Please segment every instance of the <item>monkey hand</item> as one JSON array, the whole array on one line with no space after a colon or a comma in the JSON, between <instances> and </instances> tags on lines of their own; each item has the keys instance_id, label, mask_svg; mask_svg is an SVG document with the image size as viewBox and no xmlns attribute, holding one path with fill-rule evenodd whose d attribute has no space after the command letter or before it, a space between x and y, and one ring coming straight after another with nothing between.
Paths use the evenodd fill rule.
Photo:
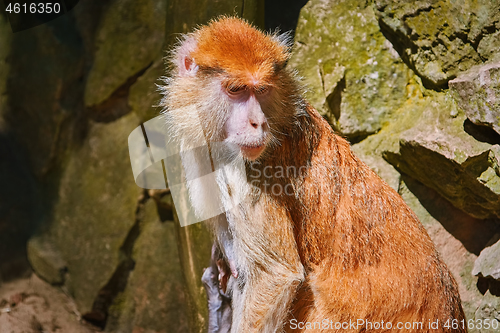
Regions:
<instances>
[{"instance_id":1,"label":"monkey hand","mask_svg":"<svg viewBox=\"0 0 500 333\"><path fill-rule=\"evenodd\" d=\"M227 289L227 284L229 279L231 275L235 278L239 277L238 276L238 273L236 269L235 264L233 260L229 260L229 267L228 265L224 259L218 259L216 262L218 272L219 272L218 276L219 286L223 293L225 294Z\"/></svg>"}]
</instances>

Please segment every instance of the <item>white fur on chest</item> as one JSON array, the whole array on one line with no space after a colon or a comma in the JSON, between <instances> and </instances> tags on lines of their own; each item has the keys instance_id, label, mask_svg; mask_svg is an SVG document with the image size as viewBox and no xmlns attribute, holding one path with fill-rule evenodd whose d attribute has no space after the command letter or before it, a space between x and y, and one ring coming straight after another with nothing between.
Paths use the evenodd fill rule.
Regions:
<instances>
[{"instance_id":1,"label":"white fur on chest","mask_svg":"<svg viewBox=\"0 0 500 333\"><path fill-rule=\"evenodd\" d=\"M241 203L249 199L251 192L251 186L247 181L245 163L241 156L232 157L230 160L220 151L224 151L224 143L211 143L210 150L207 145L189 149L184 149L182 153L182 162L185 174L186 183L189 193L190 200L196 214L201 219L207 219L217 215L238 209Z\"/></svg>"}]
</instances>

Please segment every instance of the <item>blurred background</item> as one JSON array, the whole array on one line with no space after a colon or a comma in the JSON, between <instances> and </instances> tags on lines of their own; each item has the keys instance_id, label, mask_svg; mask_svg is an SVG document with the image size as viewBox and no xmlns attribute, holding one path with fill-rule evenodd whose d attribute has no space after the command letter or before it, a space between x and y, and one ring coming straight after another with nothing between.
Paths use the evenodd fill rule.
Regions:
<instances>
[{"instance_id":1,"label":"blurred background","mask_svg":"<svg viewBox=\"0 0 500 333\"><path fill-rule=\"evenodd\" d=\"M127 139L130 132L142 123L158 115L158 78L167 74L163 58L179 36L221 14L239 15L268 31L293 31L296 39L289 64L298 70L308 88L308 99L339 133L350 141L355 152L402 196L421 220L457 280L467 320L490 320L500 326L500 0L349 0L220 0L216 1L168 0L82 0L68 13L48 23L13 34L3 7L0 16L0 332L204 332L206 328L206 296L199 279L210 258L211 238L202 223L180 228L169 191L140 189L134 182L128 152ZM499 332L494 329L474 328L469 332Z\"/></svg>"}]
</instances>

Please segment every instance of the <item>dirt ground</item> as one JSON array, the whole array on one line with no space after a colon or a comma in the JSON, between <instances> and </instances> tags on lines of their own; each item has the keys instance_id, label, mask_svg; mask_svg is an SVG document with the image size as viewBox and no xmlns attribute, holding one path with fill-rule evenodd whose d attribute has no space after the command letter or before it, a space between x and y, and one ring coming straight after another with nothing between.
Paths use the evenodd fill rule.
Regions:
<instances>
[{"instance_id":1,"label":"dirt ground","mask_svg":"<svg viewBox=\"0 0 500 333\"><path fill-rule=\"evenodd\" d=\"M6 283L0 284L0 333L92 333L101 332L98 329L83 321L80 316L72 299L62 292L59 288L51 286L39 278L33 273L29 278L19 279Z\"/></svg>"}]
</instances>

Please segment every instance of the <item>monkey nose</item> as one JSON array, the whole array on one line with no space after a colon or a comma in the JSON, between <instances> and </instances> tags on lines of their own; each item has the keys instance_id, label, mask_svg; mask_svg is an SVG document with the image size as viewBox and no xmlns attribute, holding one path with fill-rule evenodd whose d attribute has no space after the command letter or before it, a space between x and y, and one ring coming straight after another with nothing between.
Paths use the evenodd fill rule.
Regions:
<instances>
[{"instance_id":1,"label":"monkey nose","mask_svg":"<svg viewBox=\"0 0 500 333\"><path fill-rule=\"evenodd\" d=\"M247 119L248 123L252 128L256 130L265 129L265 125L267 122L266 116L263 112L259 103L255 98L251 96L248 101L248 108Z\"/></svg>"},{"instance_id":2,"label":"monkey nose","mask_svg":"<svg viewBox=\"0 0 500 333\"><path fill-rule=\"evenodd\" d=\"M265 116L261 110L253 110L253 112L249 115L248 119L249 125L255 129L265 128L267 121Z\"/></svg>"},{"instance_id":3,"label":"monkey nose","mask_svg":"<svg viewBox=\"0 0 500 333\"><path fill-rule=\"evenodd\" d=\"M251 119L250 121L249 119L249 123L252 128L256 130L264 130L264 132L267 128L267 122L264 118L262 121Z\"/></svg>"}]
</instances>

